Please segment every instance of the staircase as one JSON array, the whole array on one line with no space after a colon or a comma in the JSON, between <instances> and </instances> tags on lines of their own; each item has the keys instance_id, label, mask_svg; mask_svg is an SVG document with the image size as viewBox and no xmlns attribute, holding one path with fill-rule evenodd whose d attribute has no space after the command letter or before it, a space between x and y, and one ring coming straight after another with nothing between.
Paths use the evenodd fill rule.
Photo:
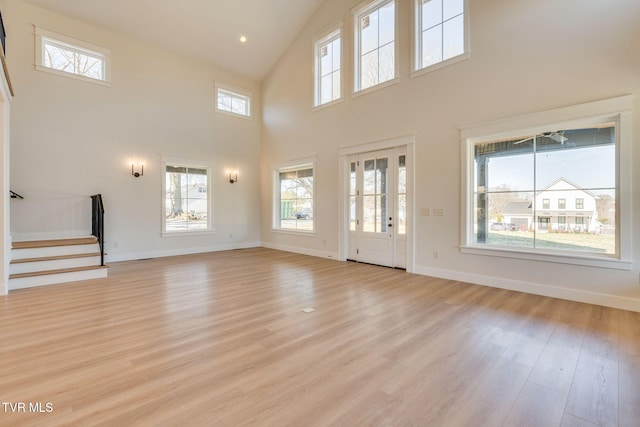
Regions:
<instances>
[{"instance_id":1,"label":"staircase","mask_svg":"<svg viewBox=\"0 0 640 427\"><path fill-rule=\"evenodd\" d=\"M14 227L22 232L13 236L8 285L8 291L24 288L107 277L107 267L104 262L104 208L101 195L97 194L86 199L69 198L33 200L28 203L21 197L18 205L12 205L12 235L14 226L13 218L19 218ZM28 226L31 222L37 224L25 233L25 218ZM87 219L90 223L91 229L78 233L78 229L84 230ZM50 238L50 234L63 235L58 238Z\"/></svg>"},{"instance_id":2,"label":"staircase","mask_svg":"<svg viewBox=\"0 0 640 427\"><path fill-rule=\"evenodd\" d=\"M107 266L101 265L101 255L98 239L94 236L79 238L12 242L9 283L9 290L20 289L37 286L107 277Z\"/></svg>"}]
</instances>

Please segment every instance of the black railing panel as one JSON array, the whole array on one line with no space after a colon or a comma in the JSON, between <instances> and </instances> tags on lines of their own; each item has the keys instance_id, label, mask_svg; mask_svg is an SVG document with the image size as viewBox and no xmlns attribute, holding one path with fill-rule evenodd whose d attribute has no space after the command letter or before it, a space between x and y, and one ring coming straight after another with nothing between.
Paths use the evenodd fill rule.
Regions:
<instances>
[{"instance_id":1,"label":"black railing panel","mask_svg":"<svg viewBox=\"0 0 640 427\"><path fill-rule=\"evenodd\" d=\"M6 56L6 35L1 12L0 13L0 42L2 46L2 50L5 54Z\"/></svg>"},{"instance_id":2,"label":"black railing panel","mask_svg":"<svg viewBox=\"0 0 640 427\"><path fill-rule=\"evenodd\" d=\"M101 266L105 266L104 259L104 207L102 198L101 194L91 196L92 202L92 235L98 239L100 250L101 262Z\"/></svg>"}]
</instances>

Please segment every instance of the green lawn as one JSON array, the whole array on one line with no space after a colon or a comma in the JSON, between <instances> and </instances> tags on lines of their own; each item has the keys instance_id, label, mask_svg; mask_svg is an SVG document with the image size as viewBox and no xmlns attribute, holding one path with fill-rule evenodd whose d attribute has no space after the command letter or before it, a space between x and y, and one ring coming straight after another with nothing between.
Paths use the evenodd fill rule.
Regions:
<instances>
[{"instance_id":1,"label":"green lawn","mask_svg":"<svg viewBox=\"0 0 640 427\"><path fill-rule=\"evenodd\" d=\"M586 233L582 234L566 233L535 233L535 248L560 249L585 252L594 252L610 254L615 254L615 236L606 234L590 234ZM534 248L534 232L506 231L490 231L488 235L487 243L494 245L514 246L524 248Z\"/></svg>"}]
</instances>

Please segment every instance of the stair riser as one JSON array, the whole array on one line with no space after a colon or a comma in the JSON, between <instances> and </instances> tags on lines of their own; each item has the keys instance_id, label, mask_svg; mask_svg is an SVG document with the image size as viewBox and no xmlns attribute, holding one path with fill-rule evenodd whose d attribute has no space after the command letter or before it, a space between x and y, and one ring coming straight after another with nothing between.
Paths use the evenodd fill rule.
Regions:
<instances>
[{"instance_id":1,"label":"stair riser","mask_svg":"<svg viewBox=\"0 0 640 427\"><path fill-rule=\"evenodd\" d=\"M8 284L9 290L23 289L32 287L71 282L103 278L107 277L108 269L102 267L102 269L74 272L22 278L14 279L9 279Z\"/></svg>"},{"instance_id":2,"label":"stair riser","mask_svg":"<svg viewBox=\"0 0 640 427\"><path fill-rule=\"evenodd\" d=\"M99 244L88 244L86 245L78 245L62 246L38 248L18 249L12 249L11 253L13 260L47 257L70 255L75 255L89 253L99 252Z\"/></svg>"},{"instance_id":3,"label":"stair riser","mask_svg":"<svg viewBox=\"0 0 640 427\"><path fill-rule=\"evenodd\" d=\"M17 274L51 270L100 265L100 256L88 257L65 259L43 261L19 263L10 265L10 274Z\"/></svg>"}]
</instances>

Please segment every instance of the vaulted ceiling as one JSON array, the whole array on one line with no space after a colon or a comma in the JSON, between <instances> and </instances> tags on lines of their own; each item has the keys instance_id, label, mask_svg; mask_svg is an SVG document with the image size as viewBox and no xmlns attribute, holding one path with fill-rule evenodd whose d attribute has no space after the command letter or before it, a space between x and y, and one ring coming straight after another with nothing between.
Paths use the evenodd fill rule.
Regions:
<instances>
[{"instance_id":1,"label":"vaulted ceiling","mask_svg":"<svg viewBox=\"0 0 640 427\"><path fill-rule=\"evenodd\" d=\"M159 45L187 56L196 58L258 81L264 78L322 1L316 0L25 0L35 5L142 40ZM248 39L244 44L240 40L241 35Z\"/></svg>"}]
</instances>

